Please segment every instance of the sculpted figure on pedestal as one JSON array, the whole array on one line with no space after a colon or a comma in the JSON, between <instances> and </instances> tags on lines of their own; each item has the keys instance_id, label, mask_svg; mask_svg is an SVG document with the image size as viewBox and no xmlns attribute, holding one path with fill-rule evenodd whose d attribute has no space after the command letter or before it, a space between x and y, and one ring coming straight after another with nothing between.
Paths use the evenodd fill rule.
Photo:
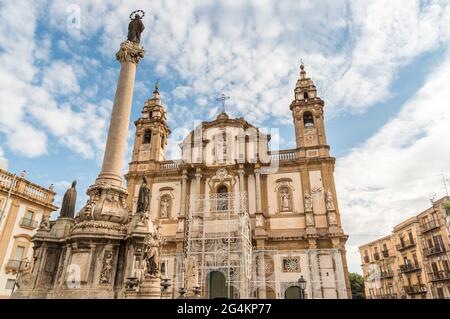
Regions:
<instances>
[{"instance_id":1,"label":"sculpted figure on pedestal","mask_svg":"<svg viewBox=\"0 0 450 319\"><path fill-rule=\"evenodd\" d=\"M136 43L140 43L141 37L142 32L144 31L145 27L142 21L142 19L145 15L145 13L141 10L140 10L133 12L130 16L131 22L129 23L128 32L128 41L130 41ZM141 15L138 14L140 13Z\"/></svg>"},{"instance_id":2,"label":"sculpted figure on pedestal","mask_svg":"<svg viewBox=\"0 0 450 319\"><path fill-rule=\"evenodd\" d=\"M71 188L70 188L65 192L61 206L60 217L70 218L74 218L77 194L76 187L77 182L75 180L72 184Z\"/></svg>"}]
</instances>

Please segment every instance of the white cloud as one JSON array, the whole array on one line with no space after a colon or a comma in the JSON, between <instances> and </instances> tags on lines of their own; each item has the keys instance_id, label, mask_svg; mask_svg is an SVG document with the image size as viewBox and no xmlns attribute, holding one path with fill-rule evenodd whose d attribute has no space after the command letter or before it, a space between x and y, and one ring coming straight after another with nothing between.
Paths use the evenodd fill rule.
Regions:
<instances>
[{"instance_id":1,"label":"white cloud","mask_svg":"<svg viewBox=\"0 0 450 319\"><path fill-rule=\"evenodd\" d=\"M50 66L46 67L44 76L43 81L43 86L52 94L57 94L66 95L80 92L80 89L77 78L75 74L74 68L70 65L64 62L60 61L54 61Z\"/></svg>"},{"instance_id":2,"label":"white cloud","mask_svg":"<svg viewBox=\"0 0 450 319\"><path fill-rule=\"evenodd\" d=\"M7 170L9 162L8 162L7 158L4 157L4 152L2 148L0 146L0 169Z\"/></svg>"},{"instance_id":3,"label":"white cloud","mask_svg":"<svg viewBox=\"0 0 450 319\"><path fill-rule=\"evenodd\" d=\"M391 233L393 227L398 223L421 212L429 206L429 193L443 194L440 173L450 174L448 162L450 150L445 143L450 135L450 118L449 107L450 93L448 89L448 80L450 76L450 55L449 57L430 74L422 88L403 107L399 114L382 127L379 131L362 145L356 148L348 155L337 161L336 180L345 231L350 234L349 256L352 269L357 270L361 262L356 250L358 246Z\"/></svg>"}]
</instances>

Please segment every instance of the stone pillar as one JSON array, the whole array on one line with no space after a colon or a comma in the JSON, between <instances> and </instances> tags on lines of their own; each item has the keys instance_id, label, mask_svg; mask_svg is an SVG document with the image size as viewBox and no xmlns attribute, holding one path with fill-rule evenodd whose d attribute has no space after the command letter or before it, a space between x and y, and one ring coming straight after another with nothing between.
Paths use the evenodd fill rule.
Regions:
<instances>
[{"instance_id":1,"label":"stone pillar","mask_svg":"<svg viewBox=\"0 0 450 319\"><path fill-rule=\"evenodd\" d=\"M186 213L186 199L187 183L187 179L188 179L186 170L184 170L183 173L182 177L181 190L181 198L180 211L179 215L180 217L184 217Z\"/></svg>"},{"instance_id":2,"label":"stone pillar","mask_svg":"<svg viewBox=\"0 0 450 319\"><path fill-rule=\"evenodd\" d=\"M126 204L128 193L122 186L122 178L121 171L124 159L132 102L137 63L143 58L145 51L140 45L129 41L120 44L120 49L115 56L121 64L121 68L112 113L102 169L94 185L90 186L87 191L89 201L79 214L80 223L76 224L72 230L72 234L93 234L98 235L102 233L121 239L125 234L130 212Z\"/></svg>"},{"instance_id":3,"label":"stone pillar","mask_svg":"<svg viewBox=\"0 0 450 319\"><path fill-rule=\"evenodd\" d=\"M244 170L242 165L240 165L238 173L239 175L239 190L242 195L245 191L244 182Z\"/></svg>"},{"instance_id":4,"label":"stone pillar","mask_svg":"<svg viewBox=\"0 0 450 319\"><path fill-rule=\"evenodd\" d=\"M254 171L255 173L255 179L256 191L255 189L256 197L256 212L258 213L262 213L261 194L261 189L260 170L259 166L257 166Z\"/></svg>"},{"instance_id":5,"label":"stone pillar","mask_svg":"<svg viewBox=\"0 0 450 319\"><path fill-rule=\"evenodd\" d=\"M122 187L122 177L121 170L123 165L126 147L126 143L130 119L135 78L137 65L143 57L145 52L139 44L128 41L122 43L119 51L116 55L117 60L121 63L121 68L112 113L104 156L103 164L101 172L97 178L97 182L104 182L111 185Z\"/></svg>"}]
</instances>

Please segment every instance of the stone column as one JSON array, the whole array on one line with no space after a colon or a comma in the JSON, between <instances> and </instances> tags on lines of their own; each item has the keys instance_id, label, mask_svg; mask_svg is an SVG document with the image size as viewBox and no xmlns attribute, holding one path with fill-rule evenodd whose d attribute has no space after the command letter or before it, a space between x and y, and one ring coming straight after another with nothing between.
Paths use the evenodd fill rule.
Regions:
<instances>
[{"instance_id":1,"label":"stone column","mask_svg":"<svg viewBox=\"0 0 450 319\"><path fill-rule=\"evenodd\" d=\"M184 217L186 213L186 199L187 183L187 179L188 179L187 175L187 171L183 171L181 189L181 198L180 211L179 215L180 217Z\"/></svg>"},{"instance_id":2,"label":"stone column","mask_svg":"<svg viewBox=\"0 0 450 319\"><path fill-rule=\"evenodd\" d=\"M110 124L102 169L94 185L90 186L87 192L89 200L85 207L81 210L79 215L81 223L76 224L72 231L73 234L90 232L96 234L104 232L114 236L121 237L125 234L126 230L125 224L128 222L130 212L126 204L128 193L122 186L122 176L121 171L124 161L126 143L131 111L135 77L137 66L144 55L145 51L139 44L128 41L122 42L119 51L116 55L117 60L121 63L121 67ZM94 226L92 222L102 221L102 223ZM98 230L101 225L102 230Z\"/></svg>"},{"instance_id":3,"label":"stone column","mask_svg":"<svg viewBox=\"0 0 450 319\"><path fill-rule=\"evenodd\" d=\"M256 191L255 189L256 197L256 213L262 213L261 195L261 191L260 170L259 166L256 167L254 171L255 173L255 179Z\"/></svg>"},{"instance_id":4,"label":"stone column","mask_svg":"<svg viewBox=\"0 0 450 319\"><path fill-rule=\"evenodd\" d=\"M122 43L119 51L116 55L117 60L121 63L121 68L112 113L104 156L103 164L101 172L97 178L97 182L104 182L111 185L118 186L122 186L122 177L121 170L123 165L126 147L127 136L130 119L135 79L137 65L143 57L145 52L139 44L128 41Z\"/></svg>"}]
</instances>

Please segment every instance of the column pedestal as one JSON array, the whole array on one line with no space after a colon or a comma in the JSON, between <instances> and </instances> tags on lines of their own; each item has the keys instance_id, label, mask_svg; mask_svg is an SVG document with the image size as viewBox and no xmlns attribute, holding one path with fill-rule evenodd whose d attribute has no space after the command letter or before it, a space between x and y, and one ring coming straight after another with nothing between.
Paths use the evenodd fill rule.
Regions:
<instances>
[{"instance_id":1,"label":"column pedestal","mask_svg":"<svg viewBox=\"0 0 450 319\"><path fill-rule=\"evenodd\" d=\"M138 294L138 298L141 299L161 299L161 281L160 277L157 277L146 275L144 280L140 285Z\"/></svg>"}]
</instances>

